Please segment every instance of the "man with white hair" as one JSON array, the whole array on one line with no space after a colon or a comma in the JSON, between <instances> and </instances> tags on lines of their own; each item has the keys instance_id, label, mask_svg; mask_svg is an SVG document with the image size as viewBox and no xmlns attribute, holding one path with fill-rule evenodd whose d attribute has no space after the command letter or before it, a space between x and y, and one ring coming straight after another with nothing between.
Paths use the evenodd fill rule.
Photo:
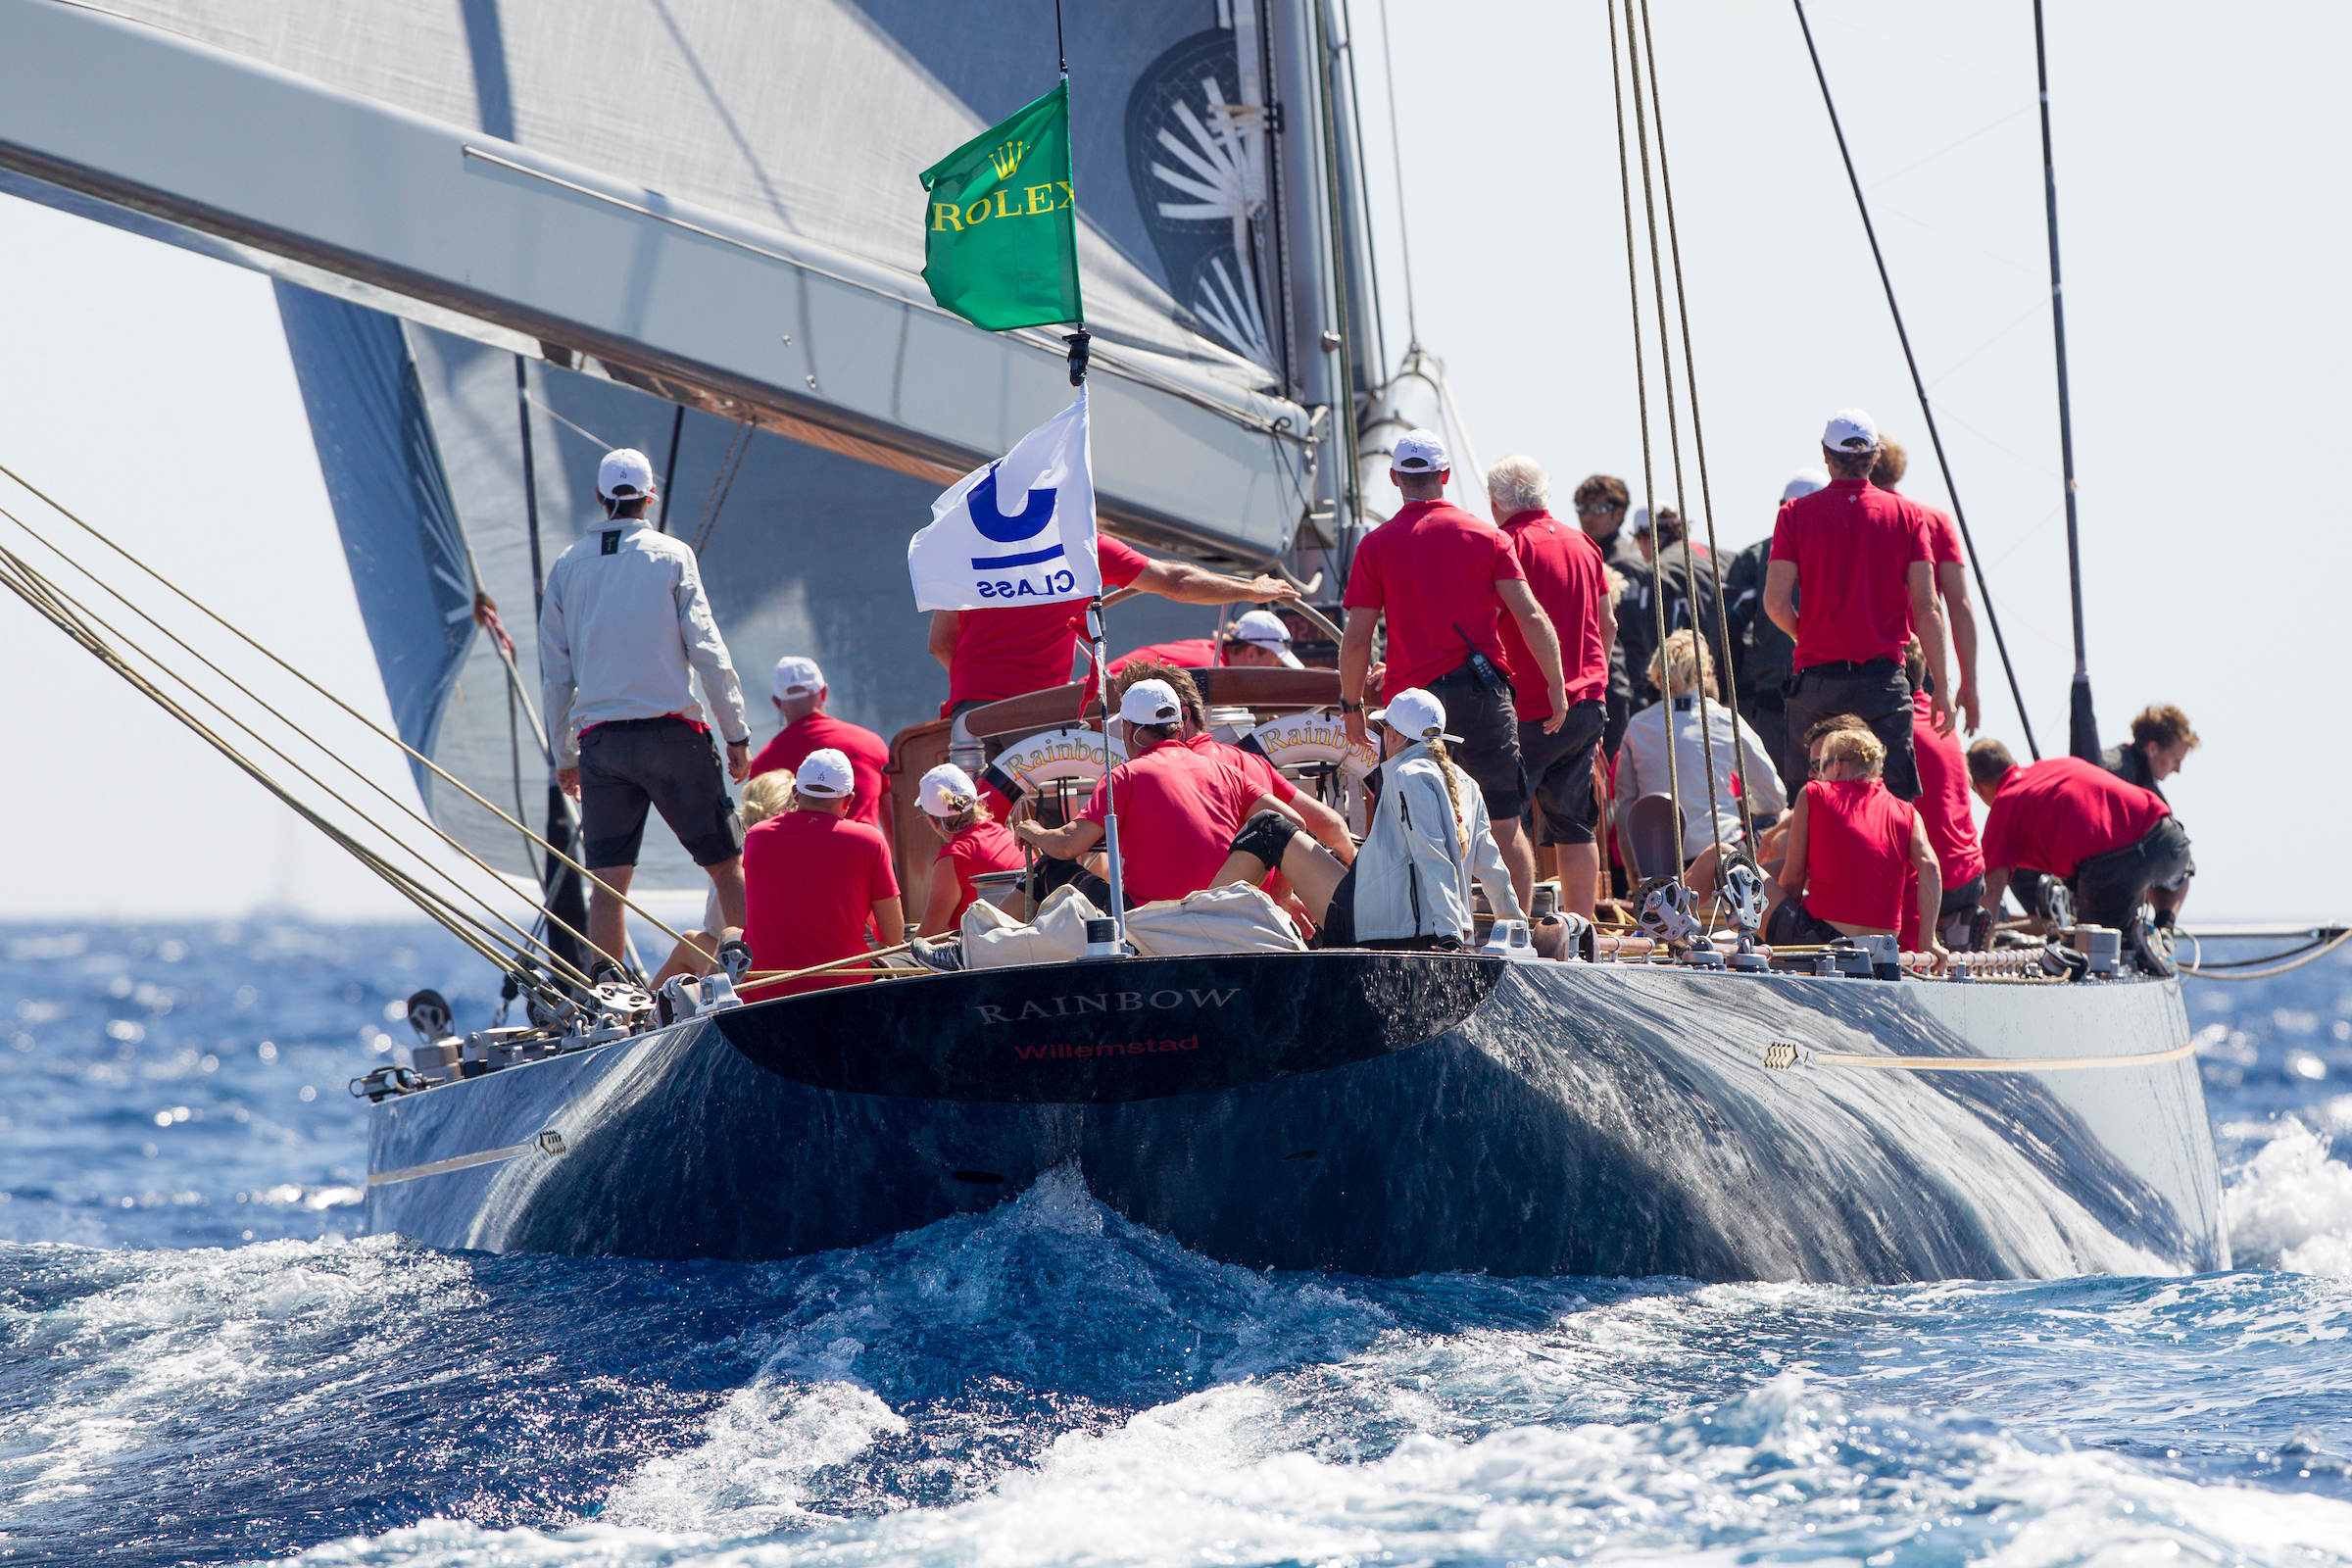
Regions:
<instances>
[{"instance_id":1,"label":"man with white hair","mask_svg":"<svg viewBox=\"0 0 2352 1568\"><path fill-rule=\"evenodd\" d=\"M1461 738L1453 760L1480 787L1497 843L1509 864L1533 863L1518 820L1528 799L1513 683L1543 684L1536 721L1547 735L1565 727L1569 709L1558 637L1533 593L1507 535L1442 499L1451 464L1441 438L1418 428L1399 437L1392 454L1391 478L1405 501L1394 515L1364 536L1356 548L1344 600L1348 612L1340 661L1343 711L1351 741L1368 745L1364 702L1375 634L1384 619L1389 633L1384 692L1424 689L1440 701ZM1534 667L1513 668L1498 626L1506 612L1523 634Z\"/></svg>"},{"instance_id":2,"label":"man with white hair","mask_svg":"<svg viewBox=\"0 0 2352 1568\"><path fill-rule=\"evenodd\" d=\"M1491 513L1513 546L1530 591L1550 621L1558 641L1569 718L1557 730L1545 730L1544 699L1522 678L1515 703L1520 750L1531 792L1536 839L1555 857L1563 908L1590 917L1598 892L1599 857L1595 836L1594 758L1606 721L1606 700L1617 622L1601 549L1582 528L1561 522L1548 510L1548 476L1533 457L1512 454L1494 464L1487 473ZM1509 663L1516 676L1541 666L1513 616L1499 623ZM1530 906L1537 866L1523 836L1514 855L1504 852L1522 906Z\"/></svg>"},{"instance_id":3,"label":"man with white hair","mask_svg":"<svg viewBox=\"0 0 2352 1568\"><path fill-rule=\"evenodd\" d=\"M1905 643L1916 633L1928 657L1933 723L1939 734L1952 729L1945 653L1945 625L1935 580L1926 519L1916 506L1870 483L1881 441L1870 415L1855 408L1831 415L1822 437L1823 460L1834 477L1828 487L1783 505L1775 528L1765 586L1765 613L1793 640L1794 679L1786 713L1788 735L1801 738L1820 719L1847 712L1862 718L1886 749L1884 775L1886 789L1904 802L1917 799L1921 786L1914 754L1912 690L1903 667ZM1783 764L1784 777L1804 777L1802 751L1794 746Z\"/></svg>"},{"instance_id":4,"label":"man with white hair","mask_svg":"<svg viewBox=\"0 0 2352 1568\"><path fill-rule=\"evenodd\" d=\"M856 782L849 817L872 825L891 837L884 773L889 761L889 747L877 734L825 712L829 690L822 669L812 658L788 655L778 661L772 679L772 702L783 726L751 762L750 777L773 771L797 769L801 761L815 751L827 747L841 752L851 762Z\"/></svg>"},{"instance_id":5,"label":"man with white hair","mask_svg":"<svg viewBox=\"0 0 2352 1568\"><path fill-rule=\"evenodd\" d=\"M1732 555L1723 577L1733 667L1731 673L1742 719L1754 729L1777 767L1785 762L1788 745L1786 686L1792 674L1793 641L1764 613L1763 597L1772 540L1769 534ZM1825 467L1800 468L1783 487L1783 505L1825 488L1831 480Z\"/></svg>"},{"instance_id":6,"label":"man with white hair","mask_svg":"<svg viewBox=\"0 0 2352 1568\"><path fill-rule=\"evenodd\" d=\"M852 956L866 950L869 926L888 944L896 944L904 931L903 906L890 851L878 829L848 817L856 780L849 758L827 747L810 752L795 772L795 808L758 824L745 836L744 864L749 906L744 937L760 971L794 971ZM802 979L745 988L747 998L761 1000L871 979L853 966Z\"/></svg>"},{"instance_id":7,"label":"man with white hair","mask_svg":"<svg viewBox=\"0 0 2352 1568\"><path fill-rule=\"evenodd\" d=\"M587 936L612 966L622 963L626 943L623 896L632 881L649 808L658 809L690 856L710 875L726 925L742 925L746 916L740 835L726 782L748 778L751 736L740 684L704 591L695 555L686 543L646 526L646 511L656 492L648 459L635 449L616 449L602 459L597 485L607 511L606 526L571 545L547 570L538 626L544 712L558 756L557 783L581 802L580 859L591 874ZM698 671L727 752L723 775L693 684Z\"/></svg>"}]
</instances>

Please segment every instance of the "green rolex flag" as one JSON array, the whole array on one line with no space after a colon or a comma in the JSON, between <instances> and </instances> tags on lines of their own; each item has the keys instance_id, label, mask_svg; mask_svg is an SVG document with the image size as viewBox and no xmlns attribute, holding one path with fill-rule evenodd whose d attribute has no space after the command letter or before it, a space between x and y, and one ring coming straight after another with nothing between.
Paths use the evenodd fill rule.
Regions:
<instances>
[{"instance_id":1,"label":"green rolex flag","mask_svg":"<svg viewBox=\"0 0 2352 1568\"><path fill-rule=\"evenodd\" d=\"M999 330L1084 320L1078 277L1066 79L1050 92L923 172L920 177L929 197L925 207L926 260L923 275L937 304L986 329Z\"/></svg>"}]
</instances>

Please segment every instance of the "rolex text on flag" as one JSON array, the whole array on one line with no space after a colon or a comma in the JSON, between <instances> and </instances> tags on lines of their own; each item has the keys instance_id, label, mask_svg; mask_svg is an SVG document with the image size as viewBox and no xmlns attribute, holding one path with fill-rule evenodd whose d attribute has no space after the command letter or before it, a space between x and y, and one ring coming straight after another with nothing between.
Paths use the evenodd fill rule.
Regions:
<instances>
[{"instance_id":1,"label":"rolex text on flag","mask_svg":"<svg viewBox=\"0 0 2352 1568\"><path fill-rule=\"evenodd\" d=\"M1079 285L1069 133L1067 81L947 156L920 174L926 191L924 277L937 304L985 329L1000 330L1084 320Z\"/></svg>"},{"instance_id":2,"label":"rolex text on flag","mask_svg":"<svg viewBox=\"0 0 2352 1568\"><path fill-rule=\"evenodd\" d=\"M1071 406L1020 440L1006 456L967 474L933 504L931 523L910 539L906 556L918 610L958 610L1086 599L1100 592L1086 388Z\"/></svg>"}]
</instances>

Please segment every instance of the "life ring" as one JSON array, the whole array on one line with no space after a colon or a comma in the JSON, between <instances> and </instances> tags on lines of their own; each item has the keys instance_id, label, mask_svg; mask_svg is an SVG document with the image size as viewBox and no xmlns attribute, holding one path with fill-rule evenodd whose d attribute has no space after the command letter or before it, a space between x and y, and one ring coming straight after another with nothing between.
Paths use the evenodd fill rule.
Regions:
<instances>
[{"instance_id":1,"label":"life ring","mask_svg":"<svg viewBox=\"0 0 2352 1568\"><path fill-rule=\"evenodd\" d=\"M1337 765L1341 774L1350 781L1362 781L1378 762L1370 746L1351 743L1340 716L1316 711L1280 716L1256 727L1246 739L1245 745L1266 757L1278 769L1314 765Z\"/></svg>"},{"instance_id":2,"label":"life ring","mask_svg":"<svg viewBox=\"0 0 2352 1568\"><path fill-rule=\"evenodd\" d=\"M1007 746L985 769L980 780L1013 803L1049 784L1061 780L1100 781L1105 770L1103 736L1095 729L1073 725L1040 731ZM1118 762L1126 760L1125 749L1114 734L1109 742L1109 757Z\"/></svg>"}]
</instances>

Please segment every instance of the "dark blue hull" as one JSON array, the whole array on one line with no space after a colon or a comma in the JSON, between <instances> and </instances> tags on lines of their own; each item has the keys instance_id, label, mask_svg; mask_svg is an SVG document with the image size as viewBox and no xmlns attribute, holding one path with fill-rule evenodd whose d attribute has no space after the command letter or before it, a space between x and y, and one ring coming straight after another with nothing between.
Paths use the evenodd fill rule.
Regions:
<instances>
[{"instance_id":1,"label":"dark blue hull","mask_svg":"<svg viewBox=\"0 0 2352 1568\"><path fill-rule=\"evenodd\" d=\"M2205 1270L2228 1265L2216 1164L2194 1059L2085 1070L1960 1074L1763 1065L1764 1047L1781 1040L1818 1052L2020 1057L2149 1054L2186 1042L2178 984L1952 985L1749 976L1430 956L1331 954L1151 960L1006 970L851 989L752 1006L612 1046L453 1083L375 1107L368 1223L438 1246L670 1257L768 1258L853 1246L1004 1200L1054 1166L1073 1164L1103 1202L1207 1255L1236 1263L1394 1276L1440 1270L1860 1281Z\"/></svg>"}]
</instances>

